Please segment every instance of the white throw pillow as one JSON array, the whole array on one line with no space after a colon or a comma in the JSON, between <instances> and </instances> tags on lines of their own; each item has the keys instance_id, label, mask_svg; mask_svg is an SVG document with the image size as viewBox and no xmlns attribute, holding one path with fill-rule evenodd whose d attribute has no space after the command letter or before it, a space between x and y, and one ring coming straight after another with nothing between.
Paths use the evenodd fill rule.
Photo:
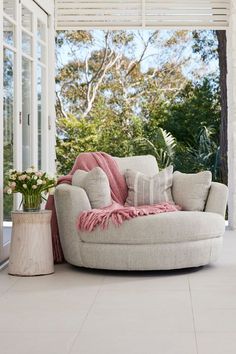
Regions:
<instances>
[{"instance_id":1,"label":"white throw pillow","mask_svg":"<svg viewBox=\"0 0 236 354\"><path fill-rule=\"evenodd\" d=\"M128 188L128 196L126 200L126 205L136 206L143 205L150 205L157 204L163 202L173 202L171 191L173 171L173 166L169 166L157 174L151 177L144 174L140 172L128 169L124 173L126 181Z\"/></svg>"},{"instance_id":2,"label":"white throw pillow","mask_svg":"<svg viewBox=\"0 0 236 354\"><path fill-rule=\"evenodd\" d=\"M210 171L205 171L194 174L187 174L176 171L173 175L172 195L175 203L181 206L183 210L192 211L203 211L205 206L211 184L212 179L212 175Z\"/></svg>"},{"instance_id":3,"label":"white throw pillow","mask_svg":"<svg viewBox=\"0 0 236 354\"><path fill-rule=\"evenodd\" d=\"M91 171L87 172L82 170L78 170L73 174L72 179L72 185L75 185L84 189L86 192L90 201L91 207L94 209L106 207L112 204L112 200L111 195L109 181L107 176L103 170L99 167L94 167Z\"/></svg>"}]
</instances>

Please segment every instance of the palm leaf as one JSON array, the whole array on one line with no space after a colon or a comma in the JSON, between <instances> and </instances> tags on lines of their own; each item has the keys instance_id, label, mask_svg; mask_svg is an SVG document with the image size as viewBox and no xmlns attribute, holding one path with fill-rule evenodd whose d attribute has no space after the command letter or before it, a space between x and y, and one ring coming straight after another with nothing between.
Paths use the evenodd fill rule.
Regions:
<instances>
[{"instance_id":1,"label":"palm leaf","mask_svg":"<svg viewBox=\"0 0 236 354\"><path fill-rule=\"evenodd\" d=\"M156 157L159 166L163 168L171 164L173 160L175 152L176 142L175 138L173 137L171 133L167 132L163 129L162 128L158 128L155 135L155 140L153 141L145 137L143 137L135 139L135 141L139 146L144 153L150 153Z\"/></svg>"}]
</instances>

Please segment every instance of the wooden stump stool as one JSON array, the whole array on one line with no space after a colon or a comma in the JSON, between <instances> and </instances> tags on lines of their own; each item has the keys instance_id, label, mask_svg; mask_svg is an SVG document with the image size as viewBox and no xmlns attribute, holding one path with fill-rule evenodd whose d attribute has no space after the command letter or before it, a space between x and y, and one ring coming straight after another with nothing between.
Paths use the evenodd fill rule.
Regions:
<instances>
[{"instance_id":1,"label":"wooden stump stool","mask_svg":"<svg viewBox=\"0 0 236 354\"><path fill-rule=\"evenodd\" d=\"M12 219L13 223L10 253L9 264L9 274L14 275L25 276L42 275L54 273L53 253L52 249L51 230L50 224L51 218L51 211L44 210L39 212L24 212L20 211L12 212Z\"/></svg>"}]
</instances>

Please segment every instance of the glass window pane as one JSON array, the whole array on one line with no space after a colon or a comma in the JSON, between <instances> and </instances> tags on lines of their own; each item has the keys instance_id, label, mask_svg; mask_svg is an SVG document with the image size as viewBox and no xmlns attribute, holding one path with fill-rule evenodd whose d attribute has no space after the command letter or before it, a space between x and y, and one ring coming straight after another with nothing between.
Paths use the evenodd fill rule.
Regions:
<instances>
[{"instance_id":1,"label":"glass window pane","mask_svg":"<svg viewBox=\"0 0 236 354\"><path fill-rule=\"evenodd\" d=\"M8 49L4 49L4 68L3 91L3 116L4 138L4 185L6 185L6 175L9 169L13 169L13 128L14 106L14 53ZM11 212L13 205L13 199L11 195L4 194L4 221L7 221L11 220Z\"/></svg>"},{"instance_id":2,"label":"glass window pane","mask_svg":"<svg viewBox=\"0 0 236 354\"><path fill-rule=\"evenodd\" d=\"M14 19L15 19L15 9L16 1L14 0L3 0L3 10L6 14Z\"/></svg>"},{"instance_id":3,"label":"glass window pane","mask_svg":"<svg viewBox=\"0 0 236 354\"><path fill-rule=\"evenodd\" d=\"M25 54L32 55L32 40L31 36L30 36L27 34L23 32L22 33L22 50Z\"/></svg>"},{"instance_id":4,"label":"glass window pane","mask_svg":"<svg viewBox=\"0 0 236 354\"><path fill-rule=\"evenodd\" d=\"M14 25L4 18L3 21L3 39L5 43L10 45L13 46L14 46Z\"/></svg>"},{"instance_id":5,"label":"glass window pane","mask_svg":"<svg viewBox=\"0 0 236 354\"><path fill-rule=\"evenodd\" d=\"M43 41L45 41L46 25L39 20L37 20L37 38Z\"/></svg>"},{"instance_id":6,"label":"glass window pane","mask_svg":"<svg viewBox=\"0 0 236 354\"><path fill-rule=\"evenodd\" d=\"M32 14L27 8L22 5L22 26L26 29L31 32L32 30Z\"/></svg>"},{"instance_id":7,"label":"glass window pane","mask_svg":"<svg viewBox=\"0 0 236 354\"><path fill-rule=\"evenodd\" d=\"M41 44L38 41L37 46L37 59L42 62L45 63L45 46Z\"/></svg>"},{"instance_id":8,"label":"glass window pane","mask_svg":"<svg viewBox=\"0 0 236 354\"><path fill-rule=\"evenodd\" d=\"M31 104L32 100L31 95L32 90L31 86L32 70L32 65L30 60L22 58L22 159L23 169L27 169L31 164L30 158L31 140L31 131L30 127L31 123Z\"/></svg>"},{"instance_id":9,"label":"glass window pane","mask_svg":"<svg viewBox=\"0 0 236 354\"><path fill-rule=\"evenodd\" d=\"M38 64L37 69L37 93L38 107L37 105L38 111L38 168L41 169L42 167L42 82L43 70Z\"/></svg>"},{"instance_id":10,"label":"glass window pane","mask_svg":"<svg viewBox=\"0 0 236 354\"><path fill-rule=\"evenodd\" d=\"M45 72L45 68L44 68L39 65L37 67L37 95L38 107L37 105L38 111L38 168L41 169L42 167L42 155L43 137L43 133L42 135L43 129L43 122L45 122L47 118L46 116L45 97L45 89L46 83L45 81L46 77Z\"/></svg>"}]
</instances>

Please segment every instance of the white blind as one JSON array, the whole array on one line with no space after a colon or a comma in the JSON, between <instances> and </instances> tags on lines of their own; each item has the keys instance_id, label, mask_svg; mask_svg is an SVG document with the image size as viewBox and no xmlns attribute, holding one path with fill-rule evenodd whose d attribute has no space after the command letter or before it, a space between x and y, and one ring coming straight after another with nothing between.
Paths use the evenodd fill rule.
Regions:
<instances>
[{"instance_id":1,"label":"white blind","mask_svg":"<svg viewBox=\"0 0 236 354\"><path fill-rule=\"evenodd\" d=\"M228 27L229 22L230 0L56 0L56 19L57 29L89 29L100 28L107 29L138 28L179 27L200 27L223 28Z\"/></svg>"}]
</instances>

